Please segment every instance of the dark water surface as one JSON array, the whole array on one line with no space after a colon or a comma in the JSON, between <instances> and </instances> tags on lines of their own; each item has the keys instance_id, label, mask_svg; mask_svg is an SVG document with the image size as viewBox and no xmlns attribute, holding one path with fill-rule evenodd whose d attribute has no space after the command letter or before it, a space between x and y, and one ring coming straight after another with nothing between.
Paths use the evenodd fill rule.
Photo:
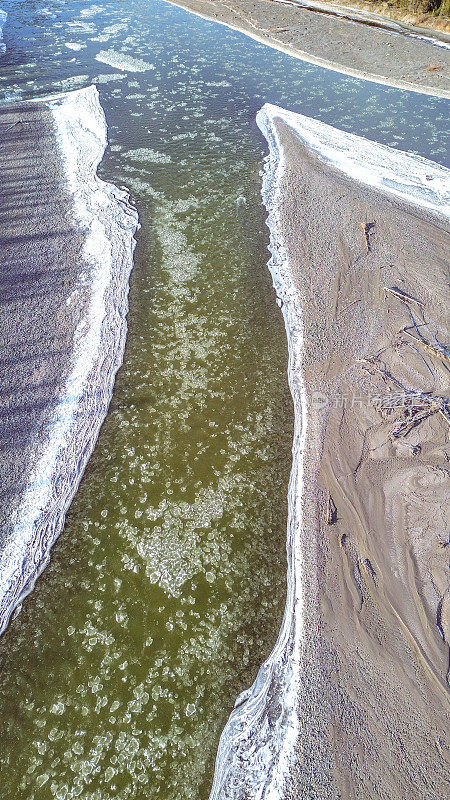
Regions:
<instances>
[{"instance_id":1,"label":"dark water surface","mask_svg":"<svg viewBox=\"0 0 450 800\"><path fill-rule=\"evenodd\" d=\"M101 168L102 176L131 188L142 222L131 286L128 343L110 411L51 563L0 644L1 800L148 798L152 800L194 800L208 797L217 742L237 692L251 683L275 639L284 607L286 496L291 457L292 411L286 377L287 349L283 323L266 269L268 236L260 199L261 171L265 145L253 119L264 101L277 103L351 131L442 161L445 156L446 102L366 83L306 64L156 0L88 3L2 0L9 15L5 31L6 53L0 56L0 100L27 98L97 83L108 121L111 146Z\"/></svg>"}]
</instances>

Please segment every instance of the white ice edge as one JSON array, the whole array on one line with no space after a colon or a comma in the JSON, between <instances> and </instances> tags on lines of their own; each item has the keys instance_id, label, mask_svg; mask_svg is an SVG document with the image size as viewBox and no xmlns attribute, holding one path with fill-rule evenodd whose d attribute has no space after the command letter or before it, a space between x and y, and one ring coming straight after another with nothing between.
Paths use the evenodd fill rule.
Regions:
<instances>
[{"instance_id":1,"label":"white ice edge","mask_svg":"<svg viewBox=\"0 0 450 800\"><path fill-rule=\"evenodd\" d=\"M50 110L69 188L73 196L75 221L86 235L83 251L84 262L88 265L90 295L87 313L76 328L71 369L46 432L46 442L14 517L12 532L0 557L0 634L4 630L14 609L33 587L36 579L48 562L51 546L63 528L65 514L75 493L107 412L116 373L122 362L126 331L128 281L133 262L134 236L138 223L137 212L128 204L128 194L99 179L96 172L107 145L107 126L96 86L39 100ZM85 288L80 277L80 291Z\"/></svg>"},{"instance_id":2,"label":"white ice edge","mask_svg":"<svg viewBox=\"0 0 450 800\"><path fill-rule=\"evenodd\" d=\"M345 132L314 119L281 108L270 104L265 104L258 117L260 120L264 115L267 125L272 126L276 118L287 124L309 149L315 153L324 163L339 170L354 180L448 217L450 213L450 169L422 157L386 146L356 135Z\"/></svg>"},{"instance_id":3,"label":"white ice edge","mask_svg":"<svg viewBox=\"0 0 450 800\"><path fill-rule=\"evenodd\" d=\"M3 41L3 31L7 17L7 12L0 8L0 54L4 53L6 49L6 46Z\"/></svg>"},{"instance_id":4,"label":"white ice edge","mask_svg":"<svg viewBox=\"0 0 450 800\"><path fill-rule=\"evenodd\" d=\"M287 595L283 621L276 644L271 654L261 667L253 686L238 697L235 706L220 739L210 800L279 800L283 795L283 789L292 759L299 730L298 704L300 672L300 651L303 621L302 579L302 557L299 539L302 525L303 483L303 456L307 426L307 407L302 376L301 358L303 343L302 316L300 295L294 283L282 238L279 217L281 179L285 169L285 156L276 130L261 112L257 117L258 125L268 140L270 152L266 162L262 191L263 199L268 212L267 224L270 231L270 258L268 265L282 310L286 327L289 353L288 366L288 379L294 405L294 418L293 459L288 492L287 549Z\"/></svg>"},{"instance_id":5,"label":"white ice edge","mask_svg":"<svg viewBox=\"0 0 450 800\"><path fill-rule=\"evenodd\" d=\"M239 25L230 23L181 5L182 0L163 0L168 4L211 23L216 23L246 36L259 43L297 59L345 76L398 89L440 98L450 98L450 92L446 90L440 90L428 86L422 86L402 80L392 80L384 76L365 72L359 69L353 69L329 60L314 56L293 46L285 45L272 39L264 37L263 33L254 33ZM385 30L386 32L394 36L398 35L396 31ZM426 37L415 37L426 39L430 46L434 44ZM259 30L255 24L255 31Z\"/></svg>"},{"instance_id":6,"label":"white ice edge","mask_svg":"<svg viewBox=\"0 0 450 800\"><path fill-rule=\"evenodd\" d=\"M210 800L271 800L283 800L285 783L294 754L294 745L300 730L298 710L300 679L300 658L303 621L301 537L302 533L303 459L307 428L307 405L302 373L302 312L300 295L293 280L280 223L280 195L286 160L275 119L282 119L321 160L361 182L447 216L449 212L446 200L450 186L450 170L426 159L387 147L339 130L313 119L267 104L257 114L256 120L269 145L263 180L262 195L268 214L271 259L268 263L277 295L281 301L287 334L289 351L288 377L294 404L294 427L293 460L288 496L287 552L288 559L287 598L283 622L274 650L261 668L253 686L239 697L220 739Z\"/></svg>"}]
</instances>

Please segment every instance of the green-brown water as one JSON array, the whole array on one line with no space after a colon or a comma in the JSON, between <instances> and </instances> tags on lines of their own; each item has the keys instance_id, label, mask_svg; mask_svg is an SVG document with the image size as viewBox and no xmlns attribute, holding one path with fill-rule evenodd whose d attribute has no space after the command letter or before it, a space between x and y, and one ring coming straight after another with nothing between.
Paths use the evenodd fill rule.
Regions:
<instances>
[{"instance_id":1,"label":"green-brown water","mask_svg":"<svg viewBox=\"0 0 450 800\"><path fill-rule=\"evenodd\" d=\"M293 416L285 375L287 356L284 327L266 268L268 235L260 202L260 173L265 147L253 120L263 101L275 102L361 134L438 159L445 154L445 103L353 80L305 64L155 0L101 2L2 2L10 17L4 34L8 49L0 59L0 97L28 97L97 82L108 119L111 147L102 166L102 176L131 187L142 223L131 286L128 344L110 412L49 567L0 643L1 800L46 800L50 798L183 800L208 797L218 737L238 691L250 684L275 640L284 605L286 501ZM105 64L112 51L145 61L145 65L122 61L123 70Z\"/></svg>"}]
</instances>

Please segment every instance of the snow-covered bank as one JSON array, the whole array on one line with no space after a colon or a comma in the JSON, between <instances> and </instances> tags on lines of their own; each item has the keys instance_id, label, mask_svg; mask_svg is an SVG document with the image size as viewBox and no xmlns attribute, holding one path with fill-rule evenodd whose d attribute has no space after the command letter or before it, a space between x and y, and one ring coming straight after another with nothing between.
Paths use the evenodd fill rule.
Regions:
<instances>
[{"instance_id":1,"label":"snow-covered bank","mask_svg":"<svg viewBox=\"0 0 450 800\"><path fill-rule=\"evenodd\" d=\"M45 440L14 515L10 532L0 555L0 633L4 630L12 613L34 586L36 579L48 562L52 545L63 528L65 514L76 491L106 415L113 388L115 375L121 364L125 345L128 281L133 262L134 236L138 223L137 213L129 203L127 193L99 179L95 173L107 146L107 127L96 87L92 86L86 89L40 100L53 116L55 134L63 161L65 177L72 195L75 223L85 237L78 287L67 299L68 304L77 303L77 295L89 291L89 302L76 330L68 376L45 432Z\"/></svg>"},{"instance_id":2,"label":"snow-covered bank","mask_svg":"<svg viewBox=\"0 0 450 800\"><path fill-rule=\"evenodd\" d=\"M327 165L334 167L355 180L441 214L450 215L450 193L449 172L447 168L429 160L411 153L404 152L340 130L314 119L266 103L258 115L258 124L274 129L274 119L277 118L288 125L313 152Z\"/></svg>"},{"instance_id":3,"label":"snow-covered bank","mask_svg":"<svg viewBox=\"0 0 450 800\"><path fill-rule=\"evenodd\" d=\"M269 267L285 320L289 349L288 376L294 404L295 421L292 470L289 491L287 539L288 571L286 608L281 630L273 652L261 668L254 685L237 699L236 706L222 734L217 757L215 777L210 800L245 800L250 797L260 800L285 800L284 784L295 756L295 742L300 731L299 701L301 651L303 626L302 539L308 532L302 531L304 454L308 416L305 387L302 376L302 352L303 344L301 299L287 251L288 243L284 240L282 218L282 182L286 166L286 156L276 121L284 122L325 165L366 185L440 214L448 215L449 170L425 159L384 146L333 128L318 121L266 104L257 116L257 123L269 144L262 189L263 199L268 212L271 257Z\"/></svg>"}]
</instances>

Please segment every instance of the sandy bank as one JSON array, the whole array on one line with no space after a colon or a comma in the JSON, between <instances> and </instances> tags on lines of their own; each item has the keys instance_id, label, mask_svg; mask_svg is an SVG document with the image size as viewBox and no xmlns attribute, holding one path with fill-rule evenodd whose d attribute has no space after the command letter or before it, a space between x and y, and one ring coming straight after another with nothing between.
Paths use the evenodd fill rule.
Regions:
<instances>
[{"instance_id":1,"label":"sandy bank","mask_svg":"<svg viewBox=\"0 0 450 800\"><path fill-rule=\"evenodd\" d=\"M0 463L0 631L4 630L12 612L31 589L48 560L51 546L63 528L64 516L77 487L107 411L115 375L122 358L125 341L128 281L138 218L125 193L96 178L96 170L106 147L106 124L95 87L44 100L0 107L0 138L2 153L0 168L1 237L0 256L0 445L2 457Z\"/></svg>"},{"instance_id":2,"label":"sandy bank","mask_svg":"<svg viewBox=\"0 0 450 800\"><path fill-rule=\"evenodd\" d=\"M448 331L445 326L448 304L448 216L444 216L445 193L449 191L449 172L438 165L370 143L366 159L364 140L335 131L322 124L269 107L258 119L272 147L264 182L276 272L278 261L293 283L283 298L288 307L300 300L303 337L300 367L305 393L307 428L303 463L301 526L296 545L300 548L302 625L297 706L300 733L287 790L272 797L439 800L445 785L448 744L449 583L448 579L449 373ZM364 165L352 178L352 163ZM411 203L398 194L410 194Z\"/></svg>"},{"instance_id":3,"label":"sandy bank","mask_svg":"<svg viewBox=\"0 0 450 800\"><path fill-rule=\"evenodd\" d=\"M276 2L272 0L177 0L174 4L241 31L258 40L306 61L346 74L376 82L443 97L450 97L450 49L428 40L394 32L339 16L326 14L289 2Z\"/></svg>"}]
</instances>

